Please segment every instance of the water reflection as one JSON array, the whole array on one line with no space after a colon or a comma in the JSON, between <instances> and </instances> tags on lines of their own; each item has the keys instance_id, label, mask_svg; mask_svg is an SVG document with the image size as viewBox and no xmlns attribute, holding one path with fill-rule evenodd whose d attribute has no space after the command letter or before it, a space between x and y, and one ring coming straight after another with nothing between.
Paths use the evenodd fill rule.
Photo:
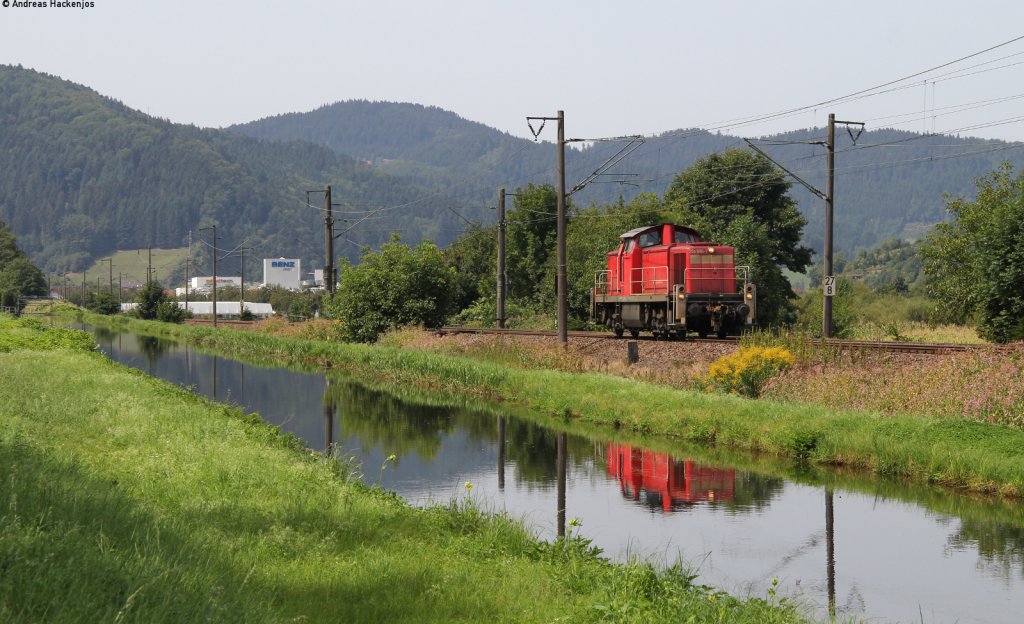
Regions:
<instances>
[{"instance_id":1,"label":"water reflection","mask_svg":"<svg viewBox=\"0 0 1024 624\"><path fill-rule=\"evenodd\" d=\"M363 463L365 480L394 491L416 505L470 496L486 508L520 517L544 540L566 534L566 517L580 518L579 532L612 557L651 556L670 563L678 556L699 565L699 581L742 595L763 596L773 577L780 579L779 593L808 602L820 617L855 617L883 621L953 621L968 622L1013 621L1024 608L1024 510L1021 506L973 499L938 490L867 478L841 479L822 470L782 469L787 479L749 458L735 466L706 451L654 450L620 440L602 441L546 428L515 413L493 407L486 411L410 391L372 387L348 378L255 367L227 358L213 357L169 341L98 330L96 339L113 358L208 395L238 403L305 441L310 448L341 451ZM392 453L399 459L378 470ZM471 494L463 487L468 480L475 485Z\"/></svg>"},{"instance_id":2,"label":"water reflection","mask_svg":"<svg viewBox=\"0 0 1024 624\"><path fill-rule=\"evenodd\" d=\"M678 460L666 454L620 444L608 443L607 448L607 474L616 479L624 497L640 504L670 512L701 502L728 501L734 498L736 475L735 469L704 466L686 459Z\"/></svg>"}]
</instances>

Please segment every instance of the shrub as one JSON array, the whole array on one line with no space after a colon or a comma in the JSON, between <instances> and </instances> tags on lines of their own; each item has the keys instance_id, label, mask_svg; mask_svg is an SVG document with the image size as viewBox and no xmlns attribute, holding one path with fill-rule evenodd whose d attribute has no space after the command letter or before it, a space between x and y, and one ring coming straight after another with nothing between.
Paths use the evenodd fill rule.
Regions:
<instances>
[{"instance_id":1,"label":"shrub","mask_svg":"<svg viewBox=\"0 0 1024 624\"><path fill-rule=\"evenodd\" d=\"M757 397L771 378L790 366L795 362L795 357L789 350L779 347L750 347L741 349L731 354L721 357L710 366L706 381L708 389L737 394L753 398Z\"/></svg>"},{"instance_id":2,"label":"shrub","mask_svg":"<svg viewBox=\"0 0 1024 624\"><path fill-rule=\"evenodd\" d=\"M186 309L180 306L175 301L162 301L157 304L156 311L156 320L163 322L176 323L182 323L187 315Z\"/></svg>"}]
</instances>

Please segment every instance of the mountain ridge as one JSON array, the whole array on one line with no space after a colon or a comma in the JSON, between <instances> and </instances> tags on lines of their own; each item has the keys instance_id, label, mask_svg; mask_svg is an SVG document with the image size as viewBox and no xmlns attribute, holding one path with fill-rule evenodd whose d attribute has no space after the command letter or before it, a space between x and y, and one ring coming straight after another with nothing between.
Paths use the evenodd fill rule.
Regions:
<instances>
[{"instance_id":1,"label":"mountain ridge","mask_svg":"<svg viewBox=\"0 0 1024 624\"><path fill-rule=\"evenodd\" d=\"M258 250L247 269L257 270L259 257L298 257L315 267L323 264L323 214L316 199L306 206L306 191L333 184L340 203L355 210L392 205L413 205L404 225L416 238L437 236L458 219L445 209L448 202L437 190L420 188L310 142L263 141L220 130L173 123L145 115L93 90L48 74L0 65L0 218L9 224L28 253L50 271L80 270L92 259L116 250L152 246L180 247L186 243L189 230L218 223L218 248L230 249L247 241ZM389 233L365 230L355 246L340 249L338 256L358 256L360 244L380 244ZM199 243L196 260L203 263L209 255Z\"/></svg>"}]
</instances>

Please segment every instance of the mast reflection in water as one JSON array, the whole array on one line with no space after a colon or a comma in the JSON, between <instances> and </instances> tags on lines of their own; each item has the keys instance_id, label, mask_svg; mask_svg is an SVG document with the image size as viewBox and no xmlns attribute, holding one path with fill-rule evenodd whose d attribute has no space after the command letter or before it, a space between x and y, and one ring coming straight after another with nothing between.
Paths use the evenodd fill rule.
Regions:
<instances>
[{"instance_id":1,"label":"mast reflection in water","mask_svg":"<svg viewBox=\"0 0 1024 624\"><path fill-rule=\"evenodd\" d=\"M414 504L444 503L469 495L484 508L520 517L543 540L565 533L566 517L580 519L581 526L573 529L615 560L638 554L671 564L678 556L697 566L698 581L739 595L764 596L773 578L779 578L779 595L794 596L811 605L819 617L868 618L873 622L920 621L1015 622L1024 610L1024 510L1018 505L979 501L935 490L882 481L845 481L829 476L829 489L773 477L770 468L741 469L614 442L595 441L549 429L504 412L483 413L422 396L383 392L344 378L248 366L227 358L214 358L165 340L145 340L112 332L95 333L102 347L112 358L207 395L238 404L303 439L310 448L335 450L362 463L364 479L394 491ZM471 495L463 485L468 481L474 484ZM398 458L380 469L392 453Z\"/></svg>"}]
</instances>

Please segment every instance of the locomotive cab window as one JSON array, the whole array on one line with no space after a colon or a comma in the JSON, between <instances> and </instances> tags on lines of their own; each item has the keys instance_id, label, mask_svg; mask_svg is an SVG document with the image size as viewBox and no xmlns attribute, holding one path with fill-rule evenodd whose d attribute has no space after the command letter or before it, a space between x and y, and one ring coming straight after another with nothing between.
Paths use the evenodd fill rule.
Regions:
<instances>
[{"instance_id":1,"label":"locomotive cab window","mask_svg":"<svg viewBox=\"0 0 1024 624\"><path fill-rule=\"evenodd\" d=\"M630 239L625 243L624 253L627 254L633 251L635 244L635 239Z\"/></svg>"},{"instance_id":2,"label":"locomotive cab window","mask_svg":"<svg viewBox=\"0 0 1024 624\"><path fill-rule=\"evenodd\" d=\"M697 242L697 237L692 233L680 230L676 230L674 233L674 242L686 244L687 243L693 243Z\"/></svg>"},{"instance_id":3,"label":"locomotive cab window","mask_svg":"<svg viewBox=\"0 0 1024 624\"><path fill-rule=\"evenodd\" d=\"M640 235L638 238L639 247L643 248L650 247L662 244L662 236L660 230L653 230Z\"/></svg>"}]
</instances>

